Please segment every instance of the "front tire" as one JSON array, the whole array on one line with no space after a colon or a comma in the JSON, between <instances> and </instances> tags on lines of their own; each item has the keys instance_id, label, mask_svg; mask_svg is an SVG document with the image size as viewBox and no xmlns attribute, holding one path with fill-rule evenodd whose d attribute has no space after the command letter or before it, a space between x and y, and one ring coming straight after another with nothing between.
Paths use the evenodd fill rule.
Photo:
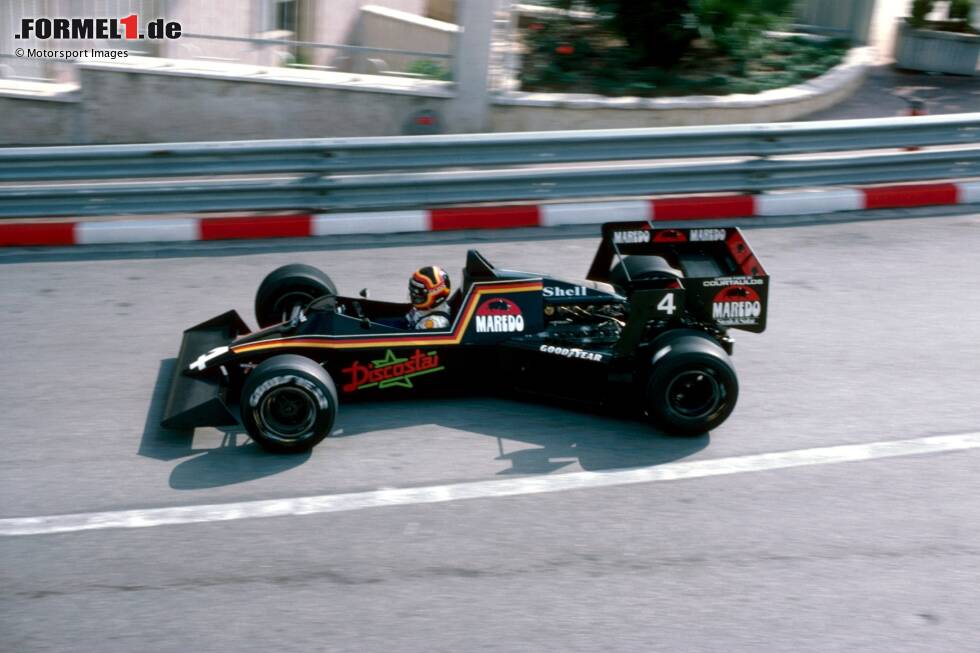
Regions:
<instances>
[{"instance_id":1,"label":"front tire","mask_svg":"<svg viewBox=\"0 0 980 653\"><path fill-rule=\"evenodd\" d=\"M336 417L338 405L336 388L329 374L312 360L299 355L279 355L262 362L247 376L241 395L241 420L252 439L269 452L288 453L307 451L324 439L331 431Z\"/></svg>"},{"instance_id":2,"label":"front tire","mask_svg":"<svg viewBox=\"0 0 980 653\"><path fill-rule=\"evenodd\" d=\"M296 306L304 307L316 298L326 295L337 295L336 286L326 274L315 267L303 264L289 264L278 268L266 276L257 290L255 301L255 313L260 329L287 320Z\"/></svg>"},{"instance_id":3,"label":"front tire","mask_svg":"<svg viewBox=\"0 0 980 653\"><path fill-rule=\"evenodd\" d=\"M676 435L700 435L721 425L733 411L738 398L738 383L736 373L728 355L717 343L702 336L686 335L670 341L666 352L655 364L648 378L645 394L645 404L647 415L656 426Z\"/></svg>"}]
</instances>

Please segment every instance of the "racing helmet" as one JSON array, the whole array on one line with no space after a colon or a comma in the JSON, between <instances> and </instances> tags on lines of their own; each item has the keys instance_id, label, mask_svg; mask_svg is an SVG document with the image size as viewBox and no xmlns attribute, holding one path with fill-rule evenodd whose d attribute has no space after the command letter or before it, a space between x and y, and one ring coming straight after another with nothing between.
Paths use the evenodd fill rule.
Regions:
<instances>
[{"instance_id":1,"label":"racing helmet","mask_svg":"<svg viewBox=\"0 0 980 653\"><path fill-rule=\"evenodd\" d=\"M409 295L411 303L416 309L423 310L430 309L444 302L451 292L451 286L448 274L441 268L437 266L426 266L415 270L409 281Z\"/></svg>"}]
</instances>

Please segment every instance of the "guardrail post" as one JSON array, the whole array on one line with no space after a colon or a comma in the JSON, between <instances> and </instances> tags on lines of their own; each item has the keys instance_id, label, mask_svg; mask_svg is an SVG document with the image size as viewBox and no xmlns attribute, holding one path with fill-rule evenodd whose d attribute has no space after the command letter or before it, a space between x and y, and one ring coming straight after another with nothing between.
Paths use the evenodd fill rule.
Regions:
<instances>
[{"instance_id":1,"label":"guardrail post","mask_svg":"<svg viewBox=\"0 0 980 653\"><path fill-rule=\"evenodd\" d=\"M768 148L780 140L778 136L762 131L749 137L752 145L748 149L750 158L743 163L743 183L738 192L755 195L763 191L764 181L768 176L767 165L770 160Z\"/></svg>"},{"instance_id":2,"label":"guardrail post","mask_svg":"<svg viewBox=\"0 0 980 653\"><path fill-rule=\"evenodd\" d=\"M928 115L927 103L925 99L912 95L914 96L900 96L907 102L908 106L907 115L911 117ZM920 151L921 147L916 146L905 147L905 151Z\"/></svg>"},{"instance_id":3,"label":"guardrail post","mask_svg":"<svg viewBox=\"0 0 980 653\"><path fill-rule=\"evenodd\" d=\"M487 131L489 126L489 74L492 31L496 3L489 0L460 0L456 10L460 27L457 38L453 62L453 76L456 96L447 112L447 131L458 133Z\"/></svg>"}]
</instances>

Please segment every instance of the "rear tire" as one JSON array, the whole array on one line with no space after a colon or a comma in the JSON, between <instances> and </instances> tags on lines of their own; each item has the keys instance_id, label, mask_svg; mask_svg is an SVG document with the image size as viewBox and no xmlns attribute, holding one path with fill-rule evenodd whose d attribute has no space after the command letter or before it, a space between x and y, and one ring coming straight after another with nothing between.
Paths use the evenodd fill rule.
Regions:
<instances>
[{"instance_id":1,"label":"rear tire","mask_svg":"<svg viewBox=\"0 0 980 653\"><path fill-rule=\"evenodd\" d=\"M266 276L257 290L255 301L255 312L260 329L287 320L296 305L304 307L316 298L326 295L337 295L336 286L326 274L317 268L303 264L290 264L278 268Z\"/></svg>"},{"instance_id":2,"label":"rear tire","mask_svg":"<svg viewBox=\"0 0 980 653\"><path fill-rule=\"evenodd\" d=\"M650 281L661 280L665 282L683 279L683 273L670 265L663 257L651 255L636 255L632 256L626 256L611 269L609 276L610 283L627 291L639 281Z\"/></svg>"},{"instance_id":3,"label":"rear tire","mask_svg":"<svg viewBox=\"0 0 980 653\"><path fill-rule=\"evenodd\" d=\"M735 408L738 395L738 383L736 373L728 355L718 344L706 337L694 335L682 335L666 342L658 352L667 351L655 364L648 378L645 394L645 404L647 415L655 425L673 434L690 436L702 434L721 425Z\"/></svg>"},{"instance_id":4,"label":"rear tire","mask_svg":"<svg viewBox=\"0 0 980 653\"><path fill-rule=\"evenodd\" d=\"M252 439L269 452L288 453L307 451L324 439L331 431L336 417L338 405L336 388L329 374L320 366L306 357L295 355L279 355L268 359L260 364L247 376L241 395L241 420Z\"/></svg>"}]
</instances>

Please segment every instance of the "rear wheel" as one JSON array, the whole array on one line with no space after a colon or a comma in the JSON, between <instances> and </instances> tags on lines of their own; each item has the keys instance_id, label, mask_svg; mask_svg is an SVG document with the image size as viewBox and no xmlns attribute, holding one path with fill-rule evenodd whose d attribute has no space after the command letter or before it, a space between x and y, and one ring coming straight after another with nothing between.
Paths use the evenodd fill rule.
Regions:
<instances>
[{"instance_id":1,"label":"rear wheel","mask_svg":"<svg viewBox=\"0 0 980 653\"><path fill-rule=\"evenodd\" d=\"M336 417L338 404L336 388L329 374L312 360L299 355L281 355L270 358L258 365L247 377L241 394L241 411L243 424L251 437L262 447L273 452L297 452L309 450L321 441L330 433Z\"/></svg>"},{"instance_id":2,"label":"rear wheel","mask_svg":"<svg viewBox=\"0 0 980 653\"><path fill-rule=\"evenodd\" d=\"M326 274L317 268L303 264L290 264L278 268L265 277L256 294L255 303L255 311L258 324L262 328L287 320L297 306L302 308L318 297L337 294L336 286Z\"/></svg>"},{"instance_id":3,"label":"rear wheel","mask_svg":"<svg viewBox=\"0 0 980 653\"><path fill-rule=\"evenodd\" d=\"M656 363L648 378L645 395L646 413L656 425L669 432L681 435L698 435L717 427L724 422L734 409L738 394L738 385L736 373L726 352L716 343L705 337L685 335L671 341L660 351L667 350Z\"/></svg>"}]
</instances>

